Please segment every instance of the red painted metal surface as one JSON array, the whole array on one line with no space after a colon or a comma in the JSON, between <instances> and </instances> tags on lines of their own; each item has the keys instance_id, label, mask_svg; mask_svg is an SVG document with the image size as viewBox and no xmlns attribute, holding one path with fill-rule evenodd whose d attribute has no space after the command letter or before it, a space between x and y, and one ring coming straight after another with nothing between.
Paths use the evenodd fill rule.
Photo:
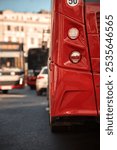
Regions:
<instances>
[{"instance_id":1,"label":"red painted metal surface","mask_svg":"<svg viewBox=\"0 0 117 150\"><path fill-rule=\"evenodd\" d=\"M87 3L85 7L86 11L84 12L86 13L85 16L86 23L87 35L89 47L90 58L91 60L92 70L94 85L96 100L97 107L98 111L98 115L100 112L100 8L99 3Z\"/></svg>"},{"instance_id":2,"label":"red painted metal surface","mask_svg":"<svg viewBox=\"0 0 117 150\"><path fill-rule=\"evenodd\" d=\"M70 116L99 116L99 103L100 99L99 92L99 79L100 65L100 61L99 57L100 57L99 25L98 21L99 21L99 3L88 3L90 2L84 3L84 0L79 0L79 4L74 7L70 7L66 2L66 0L53 0L52 15L52 29L51 50L49 56L49 94L50 112L50 116L51 122L53 117ZM74 64L70 61L70 54L74 51L79 51L82 56L81 60L78 63ZM68 36L68 32L70 28L77 28L79 31L79 36L76 40L71 40ZM92 17L92 22L91 20ZM98 20L97 19L98 16Z\"/></svg>"}]
</instances>

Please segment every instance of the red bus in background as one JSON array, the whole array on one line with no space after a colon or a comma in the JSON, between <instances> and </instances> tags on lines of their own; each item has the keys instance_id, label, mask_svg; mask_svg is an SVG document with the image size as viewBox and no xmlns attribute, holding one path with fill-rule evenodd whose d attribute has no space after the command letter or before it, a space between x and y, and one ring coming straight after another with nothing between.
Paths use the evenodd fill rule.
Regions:
<instances>
[{"instance_id":1,"label":"red bus in background","mask_svg":"<svg viewBox=\"0 0 117 150\"><path fill-rule=\"evenodd\" d=\"M67 124L77 123L82 120L84 120L80 118L91 118L95 119L99 118L100 112L100 1L98 0L52 0L52 30L51 49L49 55L49 60L48 64L49 68L49 95L50 117L50 124L53 132L57 127L66 123Z\"/></svg>"}]
</instances>

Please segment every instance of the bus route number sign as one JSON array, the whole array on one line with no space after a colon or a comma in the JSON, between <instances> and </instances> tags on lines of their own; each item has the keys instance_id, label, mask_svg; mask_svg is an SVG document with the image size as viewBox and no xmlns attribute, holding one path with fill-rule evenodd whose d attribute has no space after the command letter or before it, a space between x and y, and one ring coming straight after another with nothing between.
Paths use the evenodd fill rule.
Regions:
<instances>
[{"instance_id":1,"label":"bus route number sign","mask_svg":"<svg viewBox=\"0 0 117 150\"><path fill-rule=\"evenodd\" d=\"M80 0L67 0L67 3L68 5L73 7L74 6L78 5L79 1Z\"/></svg>"}]
</instances>

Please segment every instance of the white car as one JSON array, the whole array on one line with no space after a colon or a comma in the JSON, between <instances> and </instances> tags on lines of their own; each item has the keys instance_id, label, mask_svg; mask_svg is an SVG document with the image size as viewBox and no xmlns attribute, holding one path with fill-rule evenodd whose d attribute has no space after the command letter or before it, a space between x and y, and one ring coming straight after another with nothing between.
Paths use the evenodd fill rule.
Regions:
<instances>
[{"instance_id":1,"label":"white car","mask_svg":"<svg viewBox=\"0 0 117 150\"><path fill-rule=\"evenodd\" d=\"M37 74L36 85L36 91L37 95L41 95L44 93L42 92L47 92L48 82L48 69L46 65L45 68L44 66L38 75Z\"/></svg>"}]
</instances>

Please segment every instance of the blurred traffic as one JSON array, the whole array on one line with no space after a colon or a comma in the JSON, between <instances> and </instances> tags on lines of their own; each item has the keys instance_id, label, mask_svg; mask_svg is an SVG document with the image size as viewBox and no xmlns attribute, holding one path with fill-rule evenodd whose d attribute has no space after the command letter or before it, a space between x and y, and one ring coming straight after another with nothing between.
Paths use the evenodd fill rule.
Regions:
<instances>
[{"instance_id":1,"label":"blurred traffic","mask_svg":"<svg viewBox=\"0 0 117 150\"><path fill-rule=\"evenodd\" d=\"M36 91L37 95L41 95L45 92L47 94L48 80L48 69L46 65L45 68L44 66L38 75L37 74L36 83Z\"/></svg>"},{"instance_id":2,"label":"blurred traffic","mask_svg":"<svg viewBox=\"0 0 117 150\"><path fill-rule=\"evenodd\" d=\"M25 85L28 85L31 89L35 89L36 87L36 78L43 66L47 66L47 61L50 44L50 20L51 16L49 11L44 10L40 10L40 11L36 13L29 12L23 13L25 12L17 12L10 10L4 10L0 12L0 90L4 93L8 93L9 90L20 88L25 88Z\"/></svg>"}]
</instances>

